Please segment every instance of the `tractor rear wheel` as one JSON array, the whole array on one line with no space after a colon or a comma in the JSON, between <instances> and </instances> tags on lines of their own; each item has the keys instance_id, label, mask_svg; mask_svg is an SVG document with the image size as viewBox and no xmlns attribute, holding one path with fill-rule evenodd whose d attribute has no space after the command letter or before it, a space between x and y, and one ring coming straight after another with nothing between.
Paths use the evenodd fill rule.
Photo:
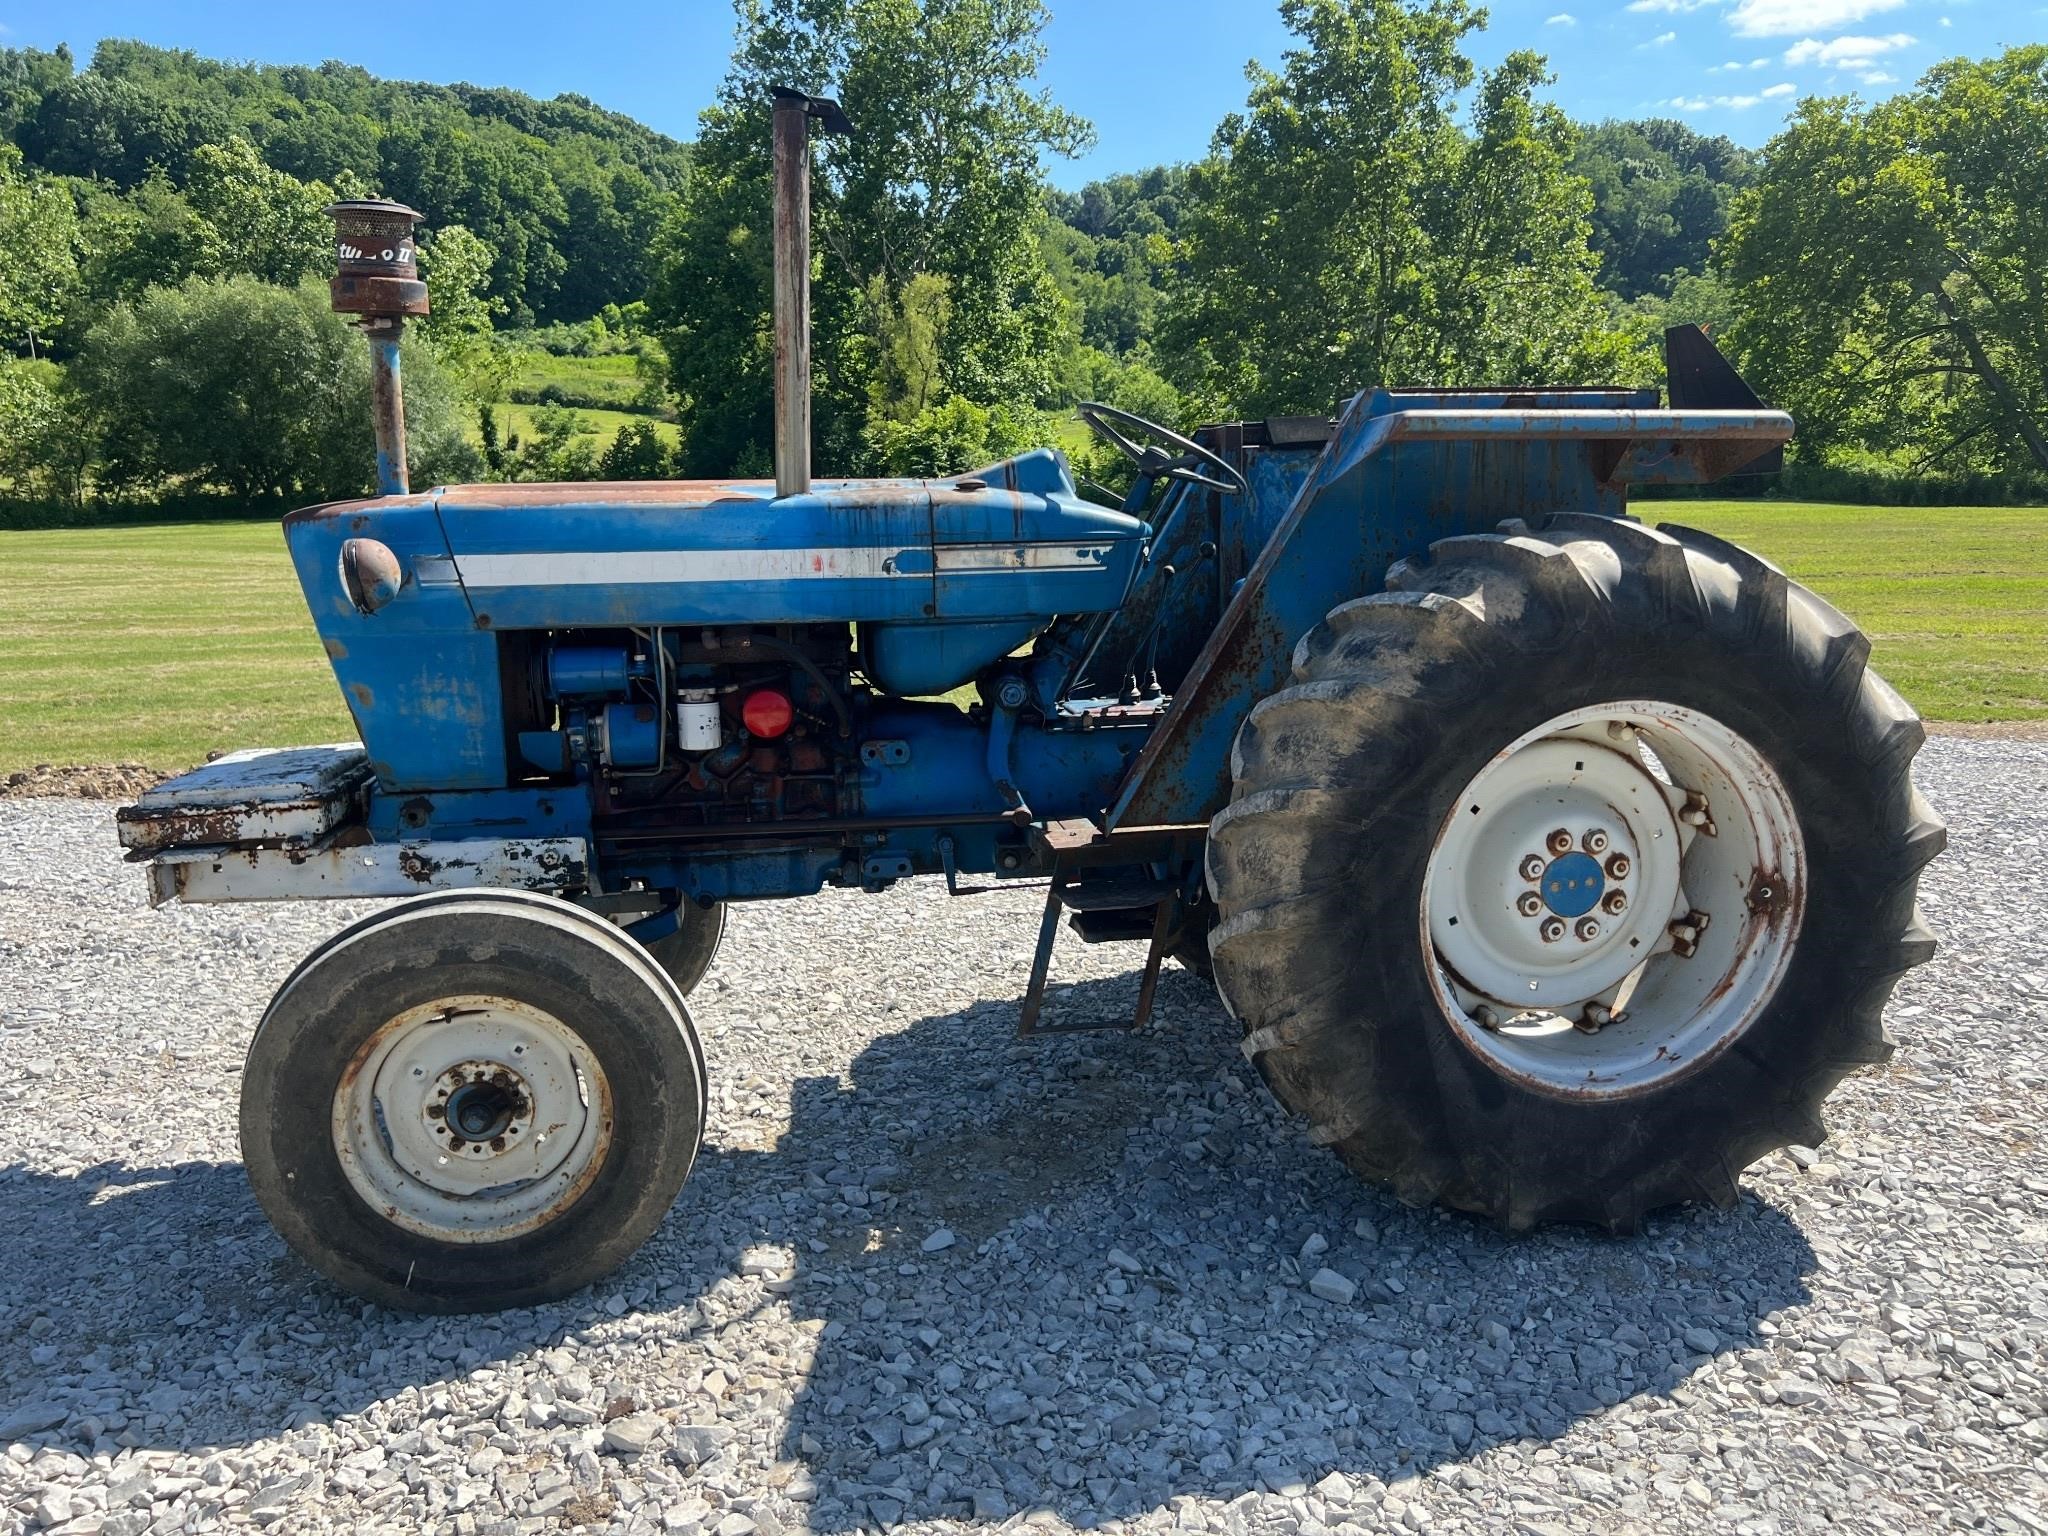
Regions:
<instances>
[{"instance_id":1,"label":"tractor rear wheel","mask_svg":"<svg viewBox=\"0 0 2048 1536\"><path fill-rule=\"evenodd\" d=\"M1207 875L1221 917L1210 941L1219 987L1245 1032L1244 1049L1277 1095L1355 1170L1412 1203L1435 1201L1518 1229L1557 1219L1631 1230L1648 1211L1689 1199L1732 1204L1740 1170L1775 1147L1822 1139L1821 1102L1846 1072L1889 1056L1880 1014L1898 976L1934 950L1915 908L1918 871L1944 846L1945 829L1910 781L1923 730L1909 706L1866 666L1868 643L1842 615L1756 557L1694 530L1575 514L1444 542L1390 572L1385 592L1341 605L1297 646L1292 683L1251 712L1233 752L1234 797L1212 826Z\"/></svg>"},{"instance_id":2,"label":"tractor rear wheel","mask_svg":"<svg viewBox=\"0 0 2048 1536\"><path fill-rule=\"evenodd\" d=\"M457 892L419 898L349 927L303 962L274 997L250 1045L241 1098L241 1147L253 1190L279 1233L313 1266L355 1294L393 1308L442 1312L490 1311L554 1300L604 1276L653 1235L688 1175L701 1140L706 1092L703 1059L679 991L643 950L604 919L558 899L515 893Z\"/></svg>"}]
</instances>

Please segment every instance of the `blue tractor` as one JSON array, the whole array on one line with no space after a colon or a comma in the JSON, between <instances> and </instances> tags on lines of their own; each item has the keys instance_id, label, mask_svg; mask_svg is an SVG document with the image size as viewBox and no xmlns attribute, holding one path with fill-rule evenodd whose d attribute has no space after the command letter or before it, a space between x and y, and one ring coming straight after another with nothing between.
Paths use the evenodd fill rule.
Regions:
<instances>
[{"instance_id":1,"label":"blue tractor","mask_svg":"<svg viewBox=\"0 0 2048 1536\"><path fill-rule=\"evenodd\" d=\"M119 819L159 903L410 896L339 934L288 977L255 1032L242 1089L241 1143L256 1195L290 1244L339 1284L391 1306L478 1311L554 1298L605 1275L654 1231L688 1176L705 1118L705 1067L686 1004L735 905L931 876L955 891L1042 885L1045 914L1018 1018L1034 1034L1061 915L1087 939L1148 944L1134 1027L1166 957L1212 977L1271 1091L1361 1177L1517 1229L1564 1220L1622 1231L1674 1201L1732 1202L1740 1170L1773 1147L1821 1140L1820 1104L1844 1073L1887 1056L1879 1015L1897 978L1933 949L1915 910L1917 875L1945 838L1909 773L1924 732L1848 619L1761 559L1705 533L1628 516L1631 486L1704 483L1766 465L1791 433L1694 329L1669 335L1670 388L1365 389L1335 415L1174 431L1098 405L1082 413L1133 465L1121 506L1091 500L1050 448L941 480L812 480L808 462L808 133L845 125L833 104L784 91L776 97L776 480L407 488L396 335L427 298L412 268L410 209L341 205L336 305L363 318L378 369L379 495L291 513L284 536L361 744L239 752L152 790Z\"/></svg>"}]
</instances>

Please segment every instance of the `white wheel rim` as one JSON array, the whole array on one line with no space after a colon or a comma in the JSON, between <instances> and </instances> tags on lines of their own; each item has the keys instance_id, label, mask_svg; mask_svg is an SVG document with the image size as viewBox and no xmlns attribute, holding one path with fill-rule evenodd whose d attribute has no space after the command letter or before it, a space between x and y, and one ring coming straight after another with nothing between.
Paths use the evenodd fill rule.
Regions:
<instances>
[{"instance_id":1,"label":"white wheel rim","mask_svg":"<svg viewBox=\"0 0 2048 1536\"><path fill-rule=\"evenodd\" d=\"M533 1005L501 997L461 996L412 1008L386 1023L361 1047L342 1076L333 1100L331 1134L344 1173L357 1193L383 1217L412 1232L450 1242L497 1242L538 1228L568 1209L600 1171L611 1143L613 1119L611 1090L594 1054L577 1033Z\"/></svg>"},{"instance_id":2,"label":"white wheel rim","mask_svg":"<svg viewBox=\"0 0 2048 1536\"><path fill-rule=\"evenodd\" d=\"M1775 771L1743 737L1698 710L1631 699L1557 715L1500 751L1465 788L1432 844L1420 914L1438 1001L1459 1040L1504 1074L1545 1092L1575 1097L1618 1096L1650 1090L1699 1067L1739 1036L1773 995L1794 950L1803 912L1806 856L1791 800Z\"/></svg>"}]
</instances>

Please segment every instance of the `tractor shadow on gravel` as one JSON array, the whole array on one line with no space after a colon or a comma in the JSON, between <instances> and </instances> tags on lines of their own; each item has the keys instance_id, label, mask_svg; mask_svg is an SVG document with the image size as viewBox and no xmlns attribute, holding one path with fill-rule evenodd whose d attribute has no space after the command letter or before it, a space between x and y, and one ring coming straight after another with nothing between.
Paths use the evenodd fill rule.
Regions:
<instances>
[{"instance_id":1,"label":"tractor shadow on gravel","mask_svg":"<svg viewBox=\"0 0 2048 1536\"><path fill-rule=\"evenodd\" d=\"M1674 1210L1625 1241L1561 1229L1512 1240L1469 1220L1409 1209L1357 1183L1273 1104L1237 1050L1232 1029L1205 982L1168 966L1149 1030L1016 1042L1014 998L920 1020L863 1050L850 1075L797 1080L786 1132L729 1116L661 1233L603 1286L552 1306L483 1318L412 1318L365 1306L313 1276L268 1229L236 1164L88 1168L74 1177L0 1168L0 1418L28 1403L63 1402L68 1414L29 1438L76 1449L239 1447L383 1403L397 1435L470 1372L561 1343L588 1364L596 1405L614 1388L684 1424L734 1411L699 1342L717 1332L730 1362L760 1347L809 1368L779 1429L722 1454L798 1463L817 1483L807 1523L819 1531L1044 1508L1084 1527L1157 1508L1176 1496L1299 1491L1336 1471L1360 1486L1456 1464L1508 1439L1551 1439L1620 1402L1667 1398L1709 1354L1755 1346L1774 1314L1805 1302L1814 1253L1788 1218L1750 1196L1733 1212ZM1059 990L1060 1016L1127 1017L1137 980L1128 974ZM793 1334L741 1261L761 1244L788 1251L795 1271L777 1282L799 1331ZM602 1346L634 1335L663 1338L660 1382ZM1328 1266L1359 1287L1349 1306L1310 1295L1307 1277Z\"/></svg>"},{"instance_id":2,"label":"tractor shadow on gravel","mask_svg":"<svg viewBox=\"0 0 2048 1536\"><path fill-rule=\"evenodd\" d=\"M1180 1494L1227 1500L1248 1492L1301 1493L1336 1471L1356 1485L1426 1473L1512 1439L1555 1440L1578 1421L1630 1400L1666 1400L1708 1356L1758 1345L1775 1313L1806 1303L1815 1254L1789 1218L1747 1195L1736 1210L1665 1212L1630 1240L1565 1229L1511 1239L1469 1219L1407 1208L1356 1181L1271 1100L1236 1047L1236 1032L1207 983L1169 966L1160 986L1161 1019L1145 1031L1014 1042L1015 1001L985 1002L876 1040L853 1064L851 1088L832 1078L797 1083L788 1133L769 1154L720 1159L747 1189L805 1190L810 1221L760 1232L796 1252L791 1309L820 1330L808 1380L791 1409L782 1454L805 1465L819 1487L807 1521L814 1532L1050 1508L1082 1528L1156 1509ZM1067 1017L1128 1018L1136 988L1129 975L1083 983L1054 996ZM1310 1294L1307 1279L1327 1266L1358 1286L1349 1306ZM838 1197L865 1187L867 1207ZM942 1228L952 1245L926 1251Z\"/></svg>"}]
</instances>

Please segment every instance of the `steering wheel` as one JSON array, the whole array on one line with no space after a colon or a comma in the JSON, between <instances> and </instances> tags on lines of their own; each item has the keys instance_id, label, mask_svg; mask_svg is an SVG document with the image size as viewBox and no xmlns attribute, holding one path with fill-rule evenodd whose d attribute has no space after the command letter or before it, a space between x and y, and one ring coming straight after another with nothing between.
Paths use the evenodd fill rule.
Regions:
<instances>
[{"instance_id":1,"label":"steering wheel","mask_svg":"<svg viewBox=\"0 0 2048 1536\"><path fill-rule=\"evenodd\" d=\"M1249 486L1242 474L1218 454L1167 428L1126 411L1098 402L1080 402L1076 411L1089 428L1131 460L1143 477L1179 480L1223 493L1249 496ZM1159 444L1182 450L1176 455L1169 455Z\"/></svg>"}]
</instances>

